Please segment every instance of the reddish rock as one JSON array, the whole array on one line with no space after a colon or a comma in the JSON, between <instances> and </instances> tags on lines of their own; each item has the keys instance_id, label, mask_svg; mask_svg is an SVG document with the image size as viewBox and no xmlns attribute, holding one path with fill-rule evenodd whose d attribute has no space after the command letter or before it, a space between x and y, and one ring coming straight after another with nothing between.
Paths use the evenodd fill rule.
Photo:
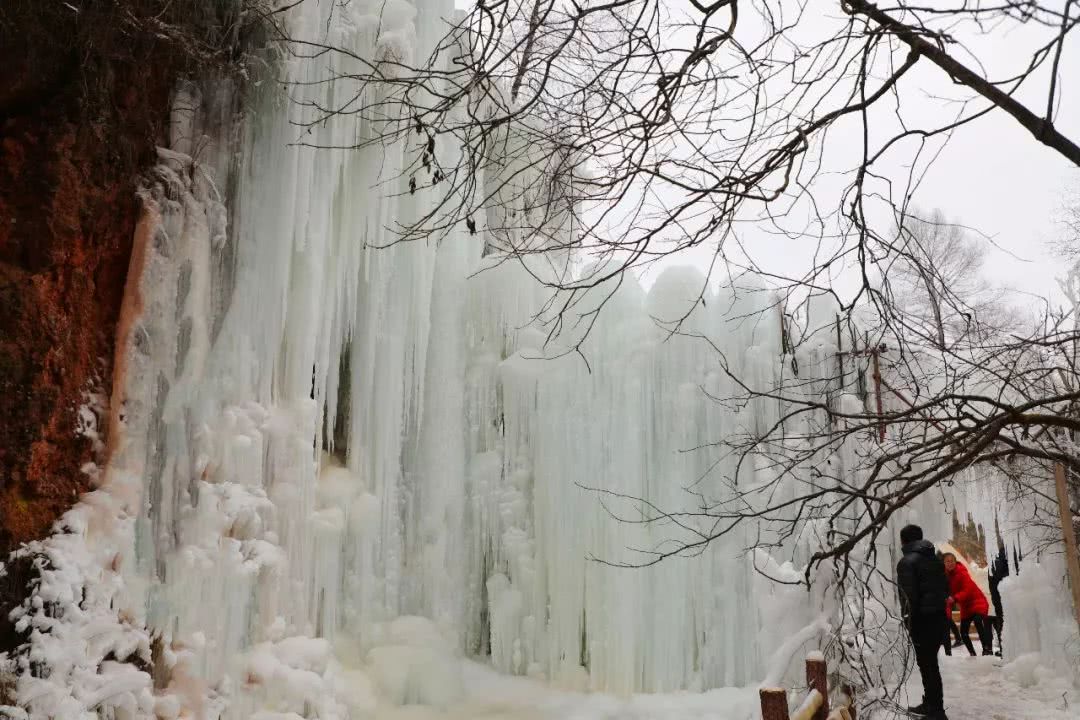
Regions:
<instances>
[{"instance_id":1,"label":"reddish rock","mask_svg":"<svg viewBox=\"0 0 1080 720\"><path fill-rule=\"evenodd\" d=\"M136 191L140 172L153 162L155 145L163 142L168 115L169 94L184 60L159 40L145 37L116 19L119 11L161 10L152 2L114 2L34 3L12 0L0 15L0 132L0 551L4 556L19 543L46 535L54 522L91 483L81 468L94 459L91 442L77 433L77 413L89 390L109 394L115 332L139 207Z\"/></svg>"}]
</instances>

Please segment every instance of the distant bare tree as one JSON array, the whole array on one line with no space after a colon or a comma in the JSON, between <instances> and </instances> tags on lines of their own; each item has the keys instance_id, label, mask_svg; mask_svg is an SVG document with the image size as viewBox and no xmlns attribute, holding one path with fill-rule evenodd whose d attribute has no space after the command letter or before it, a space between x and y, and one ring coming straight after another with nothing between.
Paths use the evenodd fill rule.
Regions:
<instances>
[{"instance_id":1,"label":"distant bare tree","mask_svg":"<svg viewBox=\"0 0 1080 720\"><path fill-rule=\"evenodd\" d=\"M1058 219L1060 234L1053 246L1055 253L1063 259L1070 261L1080 260L1080 182L1072 187L1067 195Z\"/></svg>"},{"instance_id":2,"label":"distant bare tree","mask_svg":"<svg viewBox=\"0 0 1080 720\"><path fill-rule=\"evenodd\" d=\"M886 271L894 295L891 302L907 333L938 350L945 350L963 342L986 342L991 336L1017 327L1021 321L1015 310L1008 304L1005 291L990 284L982 274L988 243L971 237L970 232L960 225L948 222L940 209L923 218L914 209L898 229L896 258Z\"/></svg>"}]
</instances>

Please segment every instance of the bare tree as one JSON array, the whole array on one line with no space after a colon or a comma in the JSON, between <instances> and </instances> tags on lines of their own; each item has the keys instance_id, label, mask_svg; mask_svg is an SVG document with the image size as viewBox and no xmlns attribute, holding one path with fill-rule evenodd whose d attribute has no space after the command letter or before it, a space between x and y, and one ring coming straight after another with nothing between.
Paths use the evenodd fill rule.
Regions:
<instances>
[{"instance_id":1,"label":"bare tree","mask_svg":"<svg viewBox=\"0 0 1080 720\"><path fill-rule=\"evenodd\" d=\"M1063 203L1058 222L1060 234L1052 248L1055 254L1063 260L1074 262L1080 258L1080 183L1070 188Z\"/></svg>"},{"instance_id":2,"label":"bare tree","mask_svg":"<svg viewBox=\"0 0 1080 720\"><path fill-rule=\"evenodd\" d=\"M984 343L995 335L1018 328L1021 323L1018 313L1010 306L1004 289L991 285L982 274L988 243L971 237L970 232L960 225L948 221L939 209L924 218L913 211L906 217L906 223L898 228L896 257L885 273L893 292L890 302L907 333L939 351L954 347L963 342Z\"/></svg>"},{"instance_id":3,"label":"bare tree","mask_svg":"<svg viewBox=\"0 0 1080 720\"><path fill-rule=\"evenodd\" d=\"M400 188L431 200L418 220L390 228L389 242L441 239L454 227L488 234L490 253L509 261L544 258L533 276L556 291L543 318L555 336L569 324L589 327L605 303L577 312L583 292L690 248L707 247L713 256L709 273L752 271L767 277L788 301L814 293L833 294L844 310L869 302L899 331L927 321L897 313L898 302L871 281L883 269L921 265L970 251L954 240L938 259L914 243L912 196L944 143L991 113L1004 113L1028 132L1030 138L1080 166L1080 147L1053 126L1062 87L1062 50L1080 22L1080 4L1027 2L879 6L860 0L792 4L772 0L746 7L733 0L673 6L649 0L556 3L550 0L483 0L453 19L441 39L411 56L398 48L367 57L334 45L326 35L291 33L287 5L273 15L279 34L294 56L339 56L358 68L328 74L336 90L327 102L305 100L299 135L332 117L353 116L373 130L356 144L391 143L408 146L410 162ZM754 234L769 233L815 249L811 265L795 275L782 273L755 253ZM1000 76L985 69L979 42L1023 31L1028 54ZM947 293L927 298L929 312L951 305L952 329L937 321L938 344L968 321L948 289L958 273L951 271L933 281ZM832 280L840 267L862 280L855 292L836 293ZM1031 109L1017 97L1042 85L1043 108ZM940 86L945 97L926 102L923 86ZM974 317L982 333L998 316Z\"/></svg>"},{"instance_id":4,"label":"bare tree","mask_svg":"<svg viewBox=\"0 0 1080 720\"><path fill-rule=\"evenodd\" d=\"M728 0L676 9L646 0L562 4L543 0L482 1L457 21L431 53L412 62L397 57L357 58L368 71L327 79L357 92L343 92L333 107L312 107L311 125L331 115L354 114L377 122L376 142L417 136L415 186L437 195L436 210L413 225L397 229L400 239L428 238L483 215L494 204L506 205L512 195L519 211L484 228L517 236L514 253L538 252L564 241L550 236L543 199L559 178L574 201L592 208L578 216L577 235L583 252L594 259L619 258L600 276L564 278L553 284L577 290L688 247L715 242L723 259L738 245L736 227L748 212L765 218L780 233L822 241L839 232L845 242L820 264L848 258L862 266L891 256L890 242L873 234L870 205L883 201L887 211L905 210L917 171L900 187L876 171L892 159L918 169L938 150L934 140L962 130L990 112L1006 112L1039 142L1080 165L1080 148L1053 127L1063 45L1080 20L1080 7L1030 2L930 7L905 3L883 8L858 0L816 5L769 2L747 8ZM962 43L1020 28L1041 35L1016 73L999 79L972 69L956 58L969 54L979 68L978 54ZM948 117L936 117L919 98L921 81L935 75L960 89ZM1015 98L1018 88L1046 81L1046 111L1031 111ZM289 37L296 54L348 53L313 37ZM820 190L822 169L848 179L841 192ZM793 225L784 219L812 204L812 222ZM856 139L857 153L839 147L833 133ZM454 160L441 152L454 143L464 149ZM364 100L362 90L375 84L385 92ZM525 242L525 236L540 234L543 241ZM812 271L803 281L815 282L821 275Z\"/></svg>"}]
</instances>

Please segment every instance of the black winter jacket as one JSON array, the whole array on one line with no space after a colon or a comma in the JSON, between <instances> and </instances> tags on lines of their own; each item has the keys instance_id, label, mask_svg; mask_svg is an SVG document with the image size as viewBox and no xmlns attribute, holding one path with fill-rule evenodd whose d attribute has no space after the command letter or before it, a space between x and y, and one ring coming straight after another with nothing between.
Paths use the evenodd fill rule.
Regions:
<instances>
[{"instance_id":1,"label":"black winter jacket","mask_svg":"<svg viewBox=\"0 0 1080 720\"><path fill-rule=\"evenodd\" d=\"M1007 554L1004 547L999 547L998 554L991 565L989 576L989 587L991 595L991 600L995 611L995 615L999 618L1003 618L1003 612L1000 592L998 587L1001 581L1010 574Z\"/></svg>"},{"instance_id":2,"label":"black winter jacket","mask_svg":"<svg viewBox=\"0 0 1080 720\"><path fill-rule=\"evenodd\" d=\"M917 540L902 546L903 556L897 566L897 580L900 591L901 606L904 617L909 618L919 615L933 615L944 616L946 600L949 594L948 583L942 561L936 557L934 545L926 540Z\"/></svg>"}]
</instances>

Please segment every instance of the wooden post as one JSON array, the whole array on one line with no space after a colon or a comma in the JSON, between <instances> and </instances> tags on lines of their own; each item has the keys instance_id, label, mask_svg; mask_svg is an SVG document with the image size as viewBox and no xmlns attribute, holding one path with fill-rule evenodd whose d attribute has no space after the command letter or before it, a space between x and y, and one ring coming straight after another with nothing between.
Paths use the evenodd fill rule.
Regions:
<instances>
[{"instance_id":1,"label":"wooden post","mask_svg":"<svg viewBox=\"0 0 1080 720\"><path fill-rule=\"evenodd\" d=\"M779 318L781 335L782 353L786 355L790 353L793 353L788 332L787 318L784 312L784 307L782 303L778 301L777 306L779 313Z\"/></svg>"},{"instance_id":2,"label":"wooden post","mask_svg":"<svg viewBox=\"0 0 1080 720\"><path fill-rule=\"evenodd\" d=\"M879 442L884 442L886 435L886 430L883 418L883 404L881 387L882 381L879 357L879 351L876 347L872 353L873 376L875 387L876 408L879 421L879 427L878 438Z\"/></svg>"},{"instance_id":3,"label":"wooden post","mask_svg":"<svg viewBox=\"0 0 1080 720\"><path fill-rule=\"evenodd\" d=\"M151 635L150 649L151 655L151 676L154 690L165 690L169 684L171 673L164 654L165 648L165 643L163 635L161 631L153 631Z\"/></svg>"},{"instance_id":4,"label":"wooden post","mask_svg":"<svg viewBox=\"0 0 1080 720\"><path fill-rule=\"evenodd\" d=\"M789 720L789 711L786 690L778 688L762 688L759 693L761 706L762 720Z\"/></svg>"},{"instance_id":5,"label":"wooden post","mask_svg":"<svg viewBox=\"0 0 1080 720\"><path fill-rule=\"evenodd\" d=\"M823 699L822 705L814 715L812 720L826 720L829 713L829 708L827 674L827 666L824 658L818 655L806 659L806 677L808 686L820 693Z\"/></svg>"},{"instance_id":6,"label":"wooden post","mask_svg":"<svg viewBox=\"0 0 1080 720\"><path fill-rule=\"evenodd\" d=\"M836 316L836 337L837 341L839 380L837 410L842 410L841 405L838 398L842 398L845 392L845 383L844 354L840 321L840 317L838 313ZM831 421L834 421L833 416L830 416Z\"/></svg>"},{"instance_id":7,"label":"wooden post","mask_svg":"<svg viewBox=\"0 0 1080 720\"><path fill-rule=\"evenodd\" d=\"M1061 528L1066 552L1066 561L1072 595L1074 613L1078 628L1080 630L1080 553L1078 553L1077 542L1073 525L1066 480L1066 467L1061 463L1055 463L1054 470L1056 491L1059 508Z\"/></svg>"}]
</instances>

